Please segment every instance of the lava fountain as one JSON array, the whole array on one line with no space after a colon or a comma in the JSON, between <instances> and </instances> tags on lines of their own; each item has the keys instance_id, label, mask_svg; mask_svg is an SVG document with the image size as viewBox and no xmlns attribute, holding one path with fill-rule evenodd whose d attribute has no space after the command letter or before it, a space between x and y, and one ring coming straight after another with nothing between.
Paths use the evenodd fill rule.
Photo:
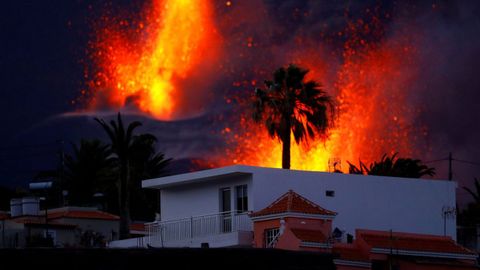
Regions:
<instances>
[{"instance_id":1,"label":"lava fountain","mask_svg":"<svg viewBox=\"0 0 480 270\"><path fill-rule=\"evenodd\" d=\"M211 62L216 58L219 39L212 20L212 10L208 1L185 0L164 0L147 4L144 11L143 20L132 20L104 17L106 26L97 27L96 39L92 44L92 59L95 64L95 70L86 73L86 78L94 77L89 83L90 92L94 94L90 101L90 108L95 109L102 106L118 109L133 103L138 109L159 119L169 120L182 113L182 99L186 94L181 94L185 89L180 90L182 82L192 77L193 70L203 68L202 63Z\"/></svg>"}]
</instances>

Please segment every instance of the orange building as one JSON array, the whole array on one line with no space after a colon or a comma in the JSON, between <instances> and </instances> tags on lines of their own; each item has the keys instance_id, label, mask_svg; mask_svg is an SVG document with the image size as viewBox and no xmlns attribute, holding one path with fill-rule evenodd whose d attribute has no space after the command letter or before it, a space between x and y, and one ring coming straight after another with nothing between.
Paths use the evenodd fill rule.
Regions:
<instances>
[{"instance_id":1,"label":"orange building","mask_svg":"<svg viewBox=\"0 0 480 270\"><path fill-rule=\"evenodd\" d=\"M298 194L290 190L264 209L250 214L254 224L254 248L275 248L293 250L314 251L334 254L335 258L334 262L339 270L370 269L388 270L386 269L424 269L433 270L456 269L478 269L477 259L478 255L457 244L449 237L430 235L395 232L366 230L356 229L355 240L347 243L333 236L332 229L332 221L338 213L323 208Z\"/></svg>"},{"instance_id":2,"label":"orange building","mask_svg":"<svg viewBox=\"0 0 480 270\"><path fill-rule=\"evenodd\" d=\"M323 208L290 190L264 209L251 214L252 221L254 222L254 247L275 248L294 250L323 250L327 252L331 250L331 245L329 240L332 229L332 221L337 213Z\"/></svg>"}]
</instances>

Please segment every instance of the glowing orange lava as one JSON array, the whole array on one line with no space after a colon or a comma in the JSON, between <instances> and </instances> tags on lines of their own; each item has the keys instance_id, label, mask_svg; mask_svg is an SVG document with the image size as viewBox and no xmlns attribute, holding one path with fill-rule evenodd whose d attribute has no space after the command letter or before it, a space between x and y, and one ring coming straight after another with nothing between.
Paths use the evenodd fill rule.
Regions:
<instances>
[{"instance_id":1,"label":"glowing orange lava","mask_svg":"<svg viewBox=\"0 0 480 270\"><path fill-rule=\"evenodd\" d=\"M400 155L410 156L418 153L414 147L416 140L420 137L412 125L415 116L420 109L410 105L407 95L415 80L415 67L416 51L409 38L403 36L399 39L385 41L374 44L368 44L363 40L355 37L345 43L343 61L334 78L325 78L324 68L328 63L310 63L307 56L297 64L308 68L315 74L320 75L319 81L328 80L334 81L336 108L335 126L331 129L326 141L319 139L311 140L306 144L296 145L292 136L291 155L291 169L322 171L340 170L348 173L348 161L358 165L359 158L366 164L380 159L383 154L392 154L399 151ZM234 133L229 129L222 132L228 139L229 145L234 146L225 153L227 157L218 161L219 165L242 164L281 168L282 158L281 159L282 148L280 140L270 138L263 125L256 124L246 115L241 119L240 128ZM357 27L351 26L351 31L358 31Z\"/></svg>"},{"instance_id":2,"label":"glowing orange lava","mask_svg":"<svg viewBox=\"0 0 480 270\"><path fill-rule=\"evenodd\" d=\"M95 57L99 70L95 75L95 82L91 85L95 90L96 96L91 103L92 107L104 105L102 102L111 107L120 108L132 103L141 110L159 119L172 119L175 113L179 113L182 96L177 90L179 84L191 75L193 69L198 68L202 61L209 61L215 57L215 45L218 40L212 19L212 10L208 1L185 0L156 1L146 8L145 21L136 22L120 21L120 29L109 26L99 32ZM128 32L132 27L136 29L134 35L125 35L121 32Z\"/></svg>"},{"instance_id":3,"label":"glowing orange lava","mask_svg":"<svg viewBox=\"0 0 480 270\"><path fill-rule=\"evenodd\" d=\"M405 156L416 155L415 142L420 137L412 124L420 109L410 105L408 94L414 81L418 81L415 62L417 52L411 41L412 33L399 31L394 35L385 37L379 20L374 19L366 23L361 20L350 23L344 31L338 33L344 46L341 54L335 56L336 65L312 57L319 50L320 44L302 45L300 36L298 45L288 49L297 51L285 53L280 49L282 57L286 57L285 65L291 62L311 70L309 79L314 79L329 86L326 90L333 96L336 104L335 126L330 129L327 140L317 139L299 145L291 143L291 169L330 171L337 169L348 172L347 160L356 164L360 158L365 164L379 159L382 155L397 152ZM245 74L241 65L235 66L236 62L225 57L222 74L205 66L220 58L220 38L213 23L213 9L209 1L187 0L166 0L154 2L146 7L140 20L107 20L106 27L99 27L97 38L93 43L95 70L87 70L85 78L94 94L89 103L92 108L107 107L120 108L132 106L159 119L170 120L189 110L189 102L196 101L207 107L215 103L200 99L205 95L197 91L210 88L199 84L212 80L222 80L227 74L240 80ZM215 124L225 126L221 133L227 144L218 153L209 155L205 165L216 166L242 164L281 168L282 147L280 142L269 137L264 126L252 122L249 111L244 109L238 123L233 119L221 119ZM239 35L229 43L241 42L251 51L262 48L245 32L246 37ZM237 34L244 24L235 25L235 17L225 21ZM246 80L252 95L254 84L269 77L262 74L262 78ZM232 56L237 52L243 59L250 51L228 51ZM247 68L254 70L264 64L259 61ZM235 12L230 0L224 4ZM364 38L372 36L376 37L371 42ZM234 87L241 83L233 82ZM228 96L229 101L236 97ZM288 58L288 54L297 56Z\"/></svg>"}]
</instances>

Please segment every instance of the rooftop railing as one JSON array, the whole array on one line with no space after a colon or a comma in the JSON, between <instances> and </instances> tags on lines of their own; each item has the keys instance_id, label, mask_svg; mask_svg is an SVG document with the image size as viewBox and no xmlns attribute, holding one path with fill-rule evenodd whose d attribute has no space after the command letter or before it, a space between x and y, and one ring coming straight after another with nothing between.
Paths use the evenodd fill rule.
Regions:
<instances>
[{"instance_id":1,"label":"rooftop railing","mask_svg":"<svg viewBox=\"0 0 480 270\"><path fill-rule=\"evenodd\" d=\"M253 231L253 227L252 222L247 212L230 211L232 212L222 212L214 214L199 216L193 216L189 218L185 218L176 220L162 221L147 224L148 238L149 244L160 244L162 247L166 242L175 241L179 241L196 238L205 237L239 231Z\"/></svg>"}]
</instances>

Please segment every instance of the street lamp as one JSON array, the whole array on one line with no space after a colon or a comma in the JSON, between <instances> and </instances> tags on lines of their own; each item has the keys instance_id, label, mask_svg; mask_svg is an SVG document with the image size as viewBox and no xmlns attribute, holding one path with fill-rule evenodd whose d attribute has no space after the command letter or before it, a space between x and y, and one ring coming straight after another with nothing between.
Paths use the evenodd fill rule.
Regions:
<instances>
[{"instance_id":1,"label":"street lamp","mask_svg":"<svg viewBox=\"0 0 480 270\"><path fill-rule=\"evenodd\" d=\"M47 190L51 188L53 184L52 180L48 182L42 182L30 183L29 186L30 190L44 190L45 214L45 236L47 240L50 236L48 230L48 215L47 208L48 210L47 201Z\"/></svg>"}]
</instances>

